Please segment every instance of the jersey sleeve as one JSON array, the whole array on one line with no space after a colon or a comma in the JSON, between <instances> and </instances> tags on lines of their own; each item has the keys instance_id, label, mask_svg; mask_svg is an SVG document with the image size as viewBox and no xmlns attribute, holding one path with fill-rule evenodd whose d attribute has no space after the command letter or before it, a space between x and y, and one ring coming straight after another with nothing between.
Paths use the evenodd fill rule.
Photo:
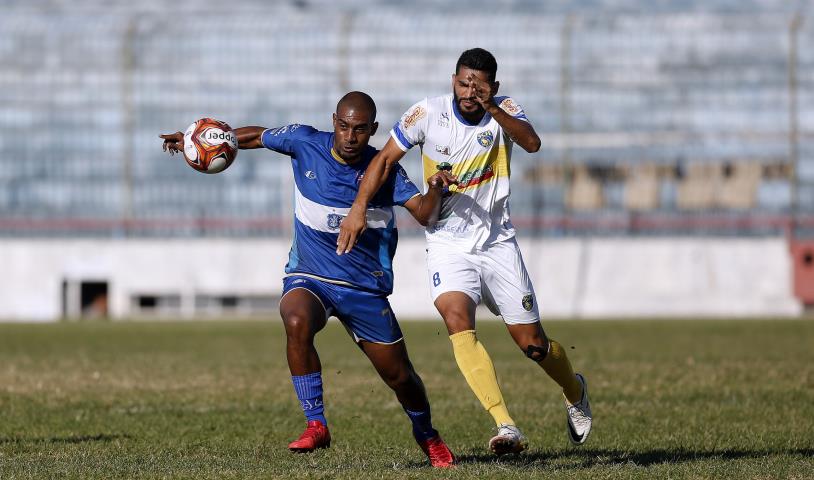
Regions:
<instances>
[{"instance_id":1,"label":"jersey sleeve","mask_svg":"<svg viewBox=\"0 0 814 480\"><path fill-rule=\"evenodd\" d=\"M399 147L406 152L417 144L423 144L428 124L428 103L426 98L414 105L404 113L400 120L394 125L391 131L391 136Z\"/></svg>"},{"instance_id":2,"label":"jersey sleeve","mask_svg":"<svg viewBox=\"0 0 814 480\"><path fill-rule=\"evenodd\" d=\"M395 170L391 175L391 180L393 183L393 192L392 201L394 205L402 206L412 198L420 193L417 187L409 177L407 173L401 165L397 165Z\"/></svg>"},{"instance_id":3,"label":"jersey sleeve","mask_svg":"<svg viewBox=\"0 0 814 480\"><path fill-rule=\"evenodd\" d=\"M292 155L294 151L296 144L306 140L318 131L309 125L292 124L275 128L267 129L261 134L261 142L265 148L287 155Z\"/></svg>"},{"instance_id":4,"label":"jersey sleeve","mask_svg":"<svg viewBox=\"0 0 814 480\"><path fill-rule=\"evenodd\" d=\"M528 122L528 120L522 107L517 103L510 97L496 97L496 102L500 108L513 117Z\"/></svg>"}]
</instances>

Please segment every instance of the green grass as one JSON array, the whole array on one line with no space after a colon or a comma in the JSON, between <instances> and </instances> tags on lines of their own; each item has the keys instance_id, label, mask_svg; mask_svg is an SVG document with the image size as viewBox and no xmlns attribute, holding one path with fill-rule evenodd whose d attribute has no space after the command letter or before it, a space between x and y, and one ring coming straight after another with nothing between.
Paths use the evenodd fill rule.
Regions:
<instances>
[{"instance_id":1,"label":"green grass","mask_svg":"<svg viewBox=\"0 0 814 480\"><path fill-rule=\"evenodd\" d=\"M394 397L335 321L317 337L325 376L327 410L334 442L330 449L309 455L292 455L284 447L304 426L285 363L284 340L279 320L243 322L0 325L0 479L33 478L476 478L797 478L814 478L814 321L767 321L550 322L546 331L565 345L576 368L588 377L595 419L594 432L586 446L573 449L566 440L563 406L555 385L512 344L501 322L481 322L479 334L493 358L511 412L530 439L530 450L522 455L496 459L485 450L493 426L457 370L441 322L403 324L412 360L425 381L438 427L462 462L455 471L432 471L411 438L407 421Z\"/></svg>"}]
</instances>

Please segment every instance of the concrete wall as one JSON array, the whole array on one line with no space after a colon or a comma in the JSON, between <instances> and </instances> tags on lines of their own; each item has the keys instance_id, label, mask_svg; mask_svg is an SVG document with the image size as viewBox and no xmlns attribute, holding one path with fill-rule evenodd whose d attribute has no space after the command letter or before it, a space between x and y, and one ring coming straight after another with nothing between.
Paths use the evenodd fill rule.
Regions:
<instances>
[{"instance_id":1,"label":"concrete wall","mask_svg":"<svg viewBox=\"0 0 814 480\"><path fill-rule=\"evenodd\" d=\"M721 316L798 315L802 308L792 294L792 266L786 243L782 238L756 239L661 238L655 239L603 239L521 240L521 246L544 316L554 317L661 316ZM195 317L194 295L279 295L289 244L287 240L182 239L164 240L0 240L0 320L52 321L62 316L62 282L101 280L109 282L109 312L118 319L132 314L134 294L175 294L181 297L181 314ZM392 304L399 318L438 318L429 298L423 238L401 240L395 263L396 281Z\"/></svg>"}]
</instances>

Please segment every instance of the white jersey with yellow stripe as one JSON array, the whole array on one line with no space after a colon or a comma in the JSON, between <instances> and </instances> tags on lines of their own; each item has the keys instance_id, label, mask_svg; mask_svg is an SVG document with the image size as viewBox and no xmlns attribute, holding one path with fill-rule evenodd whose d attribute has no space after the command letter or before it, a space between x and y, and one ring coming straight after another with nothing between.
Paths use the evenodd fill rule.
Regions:
<instances>
[{"instance_id":1,"label":"white jersey with yellow stripe","mask_svg":"<svg viewBox=\"0 0 814 480\"><path fill-rule=\"evenodd\" d=\"M424 187L426 191L426 180L445 164L449 164L461 183L450 188L450 195L443 199L439 222L426 230L427 242L451 244L465 251L483 250L493 243L511 238L516 234L510 220L509 210L511 153L514 142L488 112L478 124L471 124L461 116L452 94L422 100L411 107L394 126L390 133L398 146L405 152L416 145L420 146L423 165ZM496 97L495 102L505 111L514 117L527 121L522 108L509 97Z\"/></svg>"}]
</instances>

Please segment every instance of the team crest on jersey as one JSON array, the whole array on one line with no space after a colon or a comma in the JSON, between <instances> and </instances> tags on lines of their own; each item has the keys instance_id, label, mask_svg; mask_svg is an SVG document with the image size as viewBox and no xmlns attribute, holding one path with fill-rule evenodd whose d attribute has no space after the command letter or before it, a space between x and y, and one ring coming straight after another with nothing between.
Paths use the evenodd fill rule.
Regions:
<instances>
[{"instance_id":1,"label":"team crest on jersey","mask_svg":"<svg viewBox=\"0 0 814 480\"><path fill-rule=\"evenodd\" d=\"M529 294L524 296L522 300L522 304L523 308L527 311L531 311L534 305L533 295Z\"/></svg>"},{"instance_id":2,"label":"team crest on jersey","mask_svg":"<svg viewBox=\"0 0 814 480\"><path fill-rule=\"evenodd\" d=\"M491 130L487 130L478 134L477 137L478 143L482 146L486 148L490 147L494 141L494 135Z\"/></svg>"},{"instance_id":3,"label":"team crest on jersey","mask_svg":"<svg viewBox=\"0 0 814 480\"><path fill-rule=\"evenodd\" d=\"M329 228L334 229L339 229L341 223L343 218L341 215L332 213L327 215L327 224Z\"/></svg>"},{"instance_id":4,"label":"team crest on jersey","mask_svg":"<svg viewBox=\"0 0 814 480\"><path fill-rule=\"evenodd\" d=\"M413 110L408 113L403 117L402 124L405 129L409 128L416 124L420 120L425 117L427 112L424 108L420 106L416 106Z\"/></svg>"}]
</instances>

